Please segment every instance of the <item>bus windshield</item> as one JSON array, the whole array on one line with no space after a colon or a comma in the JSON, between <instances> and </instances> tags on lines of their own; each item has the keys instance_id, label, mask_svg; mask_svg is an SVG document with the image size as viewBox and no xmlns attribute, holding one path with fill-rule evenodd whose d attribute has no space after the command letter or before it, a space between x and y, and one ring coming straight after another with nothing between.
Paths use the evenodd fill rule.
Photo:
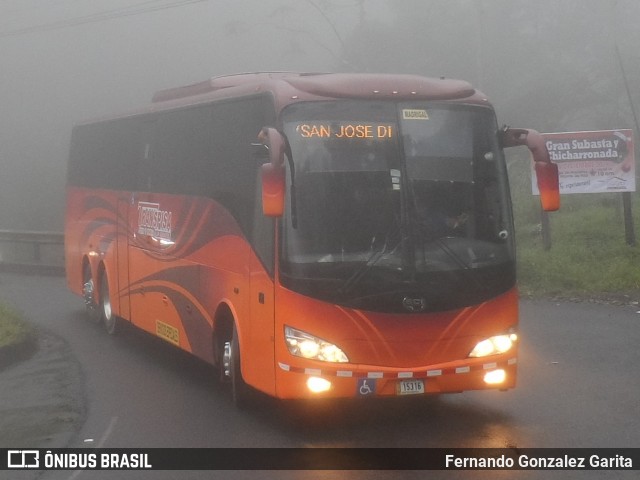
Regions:
<instances>
[{"instance_id":1,"label":"bus windshield","mask_svg":"<svg viewBox=\"0 0 640 480\"><path fill-rule=\"evenodd\" d=\"M285 287L312 297L363 310L390 312L417 312L445 310L476 304L511 289L515 282L513 227L505 163L497 138L497 126L493 111L485 107L422 102L386 102L338 101L300 103L288 107L283 116L283 129L291 148L292 166L288 173L288 188L295 193L289 197L281 232L280 279Z\"/></svg>"}]
</instances>

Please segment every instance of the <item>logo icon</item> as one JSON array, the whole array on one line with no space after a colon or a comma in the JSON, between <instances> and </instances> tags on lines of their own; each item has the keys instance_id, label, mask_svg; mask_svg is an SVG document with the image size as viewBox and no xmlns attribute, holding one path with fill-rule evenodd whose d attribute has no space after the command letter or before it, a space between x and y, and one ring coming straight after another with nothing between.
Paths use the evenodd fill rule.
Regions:
<instances>
[{"instance_id":1,"label":"logo icon","mask_svg":"<svg viewBox=\"0 0 640 480\"><path fill-rule=\"evenodd\" d=\"M7 457L7 468L39 468L39 450L8 450Z\"/></svg>"},{"instance_id":2,"label":"logo icon","mask_svg":"<svg viewBox=\"0 0 640 480\"><path fill-rule=\"evenodd\" d=\"M358 380L358 391L359 395L363 396L367 396L375 394L376 386L376 380L374 379L363 378Z\"/></svg>"},{"instance_id":3,"label":"logo icon","mask_svg":"<svg viewBox=\"0 0 640 480\"><path fill-rule=\"evenodd\" d=\"M402 302L403 307L408 311L413 312L421 312L425 310L427 304L425 298L412 298L405 296Z\"/></svg>"},{"instance_id":4,"label":"logo icon","mask_svg":"<svg viewBox=\"0 0 640 480\"><path fill-rule=\"evenodd\" d=\"M172 212L167 210L160 210L160 203L138 202L138 228L137 233L140 235L146 235L167 240L171 240L172 228Z\"/></svg>"}]
</instances>

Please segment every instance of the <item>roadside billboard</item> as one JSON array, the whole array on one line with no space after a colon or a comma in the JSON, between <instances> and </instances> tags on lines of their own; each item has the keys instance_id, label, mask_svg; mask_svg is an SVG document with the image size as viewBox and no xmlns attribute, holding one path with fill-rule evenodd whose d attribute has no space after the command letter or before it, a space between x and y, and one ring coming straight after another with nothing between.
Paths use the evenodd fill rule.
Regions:
<instances>
[{"instance_id":1,"label":"roadside billboard","mask_svg":"<svg viewBox=\"0 0 640 480\"><path fill-rule=\"evenodd\" d=\"M635 163L633 133L629 128L616 130L552 133L542 134L549 152L551 161L557 164L559 169L560 194L591 193L636 192L635 172ZM539 195L535 173L532 164L532 191L534 195Z\"/></svg>"}]
</instances>

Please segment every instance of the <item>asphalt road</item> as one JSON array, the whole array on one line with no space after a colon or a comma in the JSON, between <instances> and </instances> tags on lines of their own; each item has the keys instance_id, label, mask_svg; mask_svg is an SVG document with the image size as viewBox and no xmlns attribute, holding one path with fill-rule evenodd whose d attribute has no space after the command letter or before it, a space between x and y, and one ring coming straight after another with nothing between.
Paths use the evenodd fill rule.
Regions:
<instances>
[{"instance_id":1,"label":"asphalt road","mask_svg":"<svg viewBox=\"0 0 640 480\"><path fill-rule=\"evenodd\" d=\"M49 363L49 381L27 381L33 368L41 373L47 349L22 364L0 373L1 389L41 401L38 391L57 388L54 401L73 404L63 419L69 433L36 436L40 446L101 447L440 447L640 447L640 368L640 307L526 300L521 303L519 386L510 392L489 391L397 401L317 404L311 405L265 401L263 407L247 412L234 409L227 389L217 384L212 369L150 336L131 331L113 338L85 319L81 300L67 291L64 278L1 273L0 278L0 300L10 302L40 328L56 360ZM637 478L637 472L496 472L332 471L254 472L140 472L60 471L41 474L44 480L218 478L284 479L511 478ZM33 478L33 474L15 473L14 478ZM19 411L5 408L0 414Z\"/></svg>"}]
</instances>

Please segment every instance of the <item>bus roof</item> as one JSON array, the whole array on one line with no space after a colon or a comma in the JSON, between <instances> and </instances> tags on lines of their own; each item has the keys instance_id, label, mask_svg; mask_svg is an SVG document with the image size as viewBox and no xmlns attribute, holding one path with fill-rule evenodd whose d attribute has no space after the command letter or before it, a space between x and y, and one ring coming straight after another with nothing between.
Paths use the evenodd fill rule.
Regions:
<instances>
[{"instance_id":1,"label":"bus roof","mask_svg":"<svg viewBox=\"0 0 640 480\"><path fill-rule=\"evenodd\" d=\"M434 78L415 75L392 74L338 73L257 72L214 77L205 81L189 85L157 91L153 96L151 105L124 113L86 120L77 125L82 125L179 108L221 100L266 93L270 93L273 97L278 111L294 102L344 98L382 100L434 100L490 106L488 98L465 81L445 78Z\"/></svg>"},{"instance_id":2,"label":"bus roof","mask_svg":"<svg viewBox=\"0 0 640 480\"><path fill-rule=\"evenodd\" d=\"M190 85L158 91L153 97L153 103L158 103L190 98L198 96L226 97L268 91L272 92L281 106L296 100L329 98L446 100L457 101L463 100L467 103L487 104L488 100L485 95L476 90L466 81L442 78L433 78L414 75L347 73L309 73L259 72L215 77L208 80Z\"/></svg>"}]
</instances>

